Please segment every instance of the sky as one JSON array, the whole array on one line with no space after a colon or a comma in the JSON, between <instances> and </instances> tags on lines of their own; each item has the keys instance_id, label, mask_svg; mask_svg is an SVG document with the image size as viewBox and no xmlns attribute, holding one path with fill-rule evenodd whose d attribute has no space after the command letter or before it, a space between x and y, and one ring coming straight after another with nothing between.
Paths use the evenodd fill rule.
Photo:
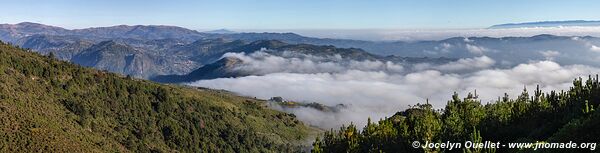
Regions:
<instances>
[{"instance_id":1,"label":"sky","mask_svg":"<svg viewBox=\"0 0 600 153\"><path fill-rule=\"evenodd\" d=\"M35 22L69 28L80 28L119 25L123 24L134 25L175 25L197 30L204 29L361 29L437 29L460 28L484 28L495 24L558 20L600 20L600 9L597 9L597 2L592 0L575 0L571 1L547 0L431 0L316 0L216 0L212 1L196 0L173 0L169 1L155 0L56 0L49 1L35 0L0 0L3 15L0 16L0 23Z\"/></svg>"}]
</instances>

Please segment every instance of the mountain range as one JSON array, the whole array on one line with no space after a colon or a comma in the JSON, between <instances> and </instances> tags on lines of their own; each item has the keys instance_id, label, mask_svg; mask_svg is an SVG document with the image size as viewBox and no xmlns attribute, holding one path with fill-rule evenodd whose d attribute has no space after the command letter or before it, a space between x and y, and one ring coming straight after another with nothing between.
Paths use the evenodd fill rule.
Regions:
<instances>
[{"instance_id":1,"label":"mountain range","mask_svg":"<svg viewBox=\"0 0 600 153\"><path fill-rule=\"evenodd\" d=\"M173 26L152 25L148 26L138 25L132 26L122 25L107 27L99 27L69 30L64 28L28 22L24 22L16 24L0 24L0 39L10 42L17 40L17 39L33 35L47 35L70 36L78 36L91 39L127 38L148 39L160 39L175 38L189 40L195 40L203 37L203 34L196 31L179 27Z\"/></svg>"},{"instance_id":2,"label":"mountain range","mask_svg":"<svg viewBox=\"0 0 600 153\"><path fill-rule=\"evenodd\" d=\"M535 22L515 23L501 24L495 25L488 27L491 29L516 28L525 28L546 27L559 27L580 26L600 26L600 21L596 21L576 20L568 20L566 21L547 21Z\"/></svg>"},{"instance_id":3,"label":"mountain range","mask_svg":"<svg viewBox=\"0 0 600 153\"><path fill-rule=\"evenodd\" d=\"M175 76L187 78L181 80L194 80L220 77L252 75L247 73L234 73L229 71L238 59L228 58L222 58L225 53L252 53L264 48L269 50L273 55L286 51L317 56L341 55L345 60L372 61L388 61L401 64L436 63L441 64L464 58L471 58L486 56L494 60L496 66L503 67L509 67L519 63L535 60L553 60L560 64L579 64L599 66L600 39L595 37L540 35L529 37L504 37L500 38L484 37L455 37L442 40L430 40L409 42L397 41L386 42L306 37L292 33L208 33L172 26L139 25L133 26L122 25L109 27L101 27L71 30L59 27L45 25L36 23L25 22L17 24L0 24L0 40L8 42L46 55L51 53L58 59L69 61L82 65L147 79L152 78L165 78L166 75L175 80ZM217 74L204 74L204 73L220 72ZM163 79L156 79L161 81L170 82Z\"/></svg>"},{"instance_id":4,"label":"mountain range","mask_svg":"<svg viewBox=\"0 0 600 153\"><path fill-rule=\"evenodd\" d=\"M204 33L222 34L228 34L237 33L237 32L225 29L216 29L218 30L204 31Z\"/></svg>"},{"instance_id":5,"label":"mountain range","mask_svg":"<svg viewBox=\"0 0 600 153\"><path fill-rule=\"evenodd\" d=\"M228 53L236 53L240 52L245 54L264 53L278 57L298 59L304 59L309 58L307 56L322 58L324 62L360 61L377 61L408 64L429 63L441 64L454 61L457 59L445 58L422 58L390 56L383 56L372 54L356 48L339 48L330 45L324 46L305 44L289 44L276 40L258 40L234 49ZM213 63L205 65L185 75L161 75L151 78L153 81L169 83L189 82L199 80L220 78L239 77L253 75L262 75L261 73L248 70L237 68L244 65L246 61L237 57L224 57Z\"/></svg>"},{"instance_id":6,"label":"mountain range","mask_svg":"<svg viewBox=\"0 0 600 153\"><path fill-rule=\"evenodd\" d=\"M13 25L8 24L0 25L0 38L5 41L45 54L53 53L58 59L70 61L81 65L142 78L147 78L159 75L181 75L189 73L204 65L213 63L220 59L223 54L230 52L253 52L265 48L281 50L290 50L317 56L339 54L356 60L369 60L382 59L382 56L372 54L360 49L354 48L345 49L332 46L321 46L302 43L307 42L318 42L330 39L323 39L304 37L290 33L239 33L227 34L203 33L178 27L166 26L127 26L123 25L117 26L69 30L58 27L26 22ZM405 58L400 60L418 61L409 58ZM352 40L335 40L339 41L354 41ZM314 44L329 44L324 42ZM279 41L267 41L269 40L281 40Z\"/></svg>"}]
</instances>

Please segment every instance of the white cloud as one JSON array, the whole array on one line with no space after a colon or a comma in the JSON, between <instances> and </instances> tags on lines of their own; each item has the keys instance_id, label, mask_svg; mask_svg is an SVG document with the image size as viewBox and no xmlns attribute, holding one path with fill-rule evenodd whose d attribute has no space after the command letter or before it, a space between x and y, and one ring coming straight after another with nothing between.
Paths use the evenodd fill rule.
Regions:
<instances>
[{"instance_id":1,"label":"white cloud","mask_svg":"<svg viewBox=\"0 0 600 153\"><path fill-rule=\"evenodd\" d=\"M540 51L540 55L541 53L543 57L547 60L554 60L554 58L560 55L560 52L551 50L546 50L548 51Z\"/></svg>"},{"instance_id":2,"label":"white cloud","mask_svg":"<svg viewBox=\"0 0 600 153\"><path fill-rule=\"evenodd\" d=\"M534 50L528 53L517 53L513 56L542 56L547 60L524 63L495 55L498 51L492 46L483 47L465 37L466 45L443 43L426 52L433 54L448 52L454 47L463 47L471 54L479 57L466 58L445 64L421 63L409 65L379 61L354 61L342 59L341 56L321 57L285 52L276 56L264 52L253 54L227 54L242 59L245 63L236 69L254 72L257 76L251 76L236 78L223 78L193 82L190 85L230 90L245 95L267 99L274 96L280 96L295 101L316 102L328 105L344 104L348 107L337 112L322 112L308 108L287 109L283 111L294 113L301 120L313 125L328 129L353 122L360 126L364 125L368 116L377 119L391 115L417 103L424 103L426 98L437 108L443 108L453 92L457 92L463 96L476 89L483 103L491 102L506 93L513 97L518 96L526 85L531 91L538 83L543 91L568 89L572 84L572 79L600 73L600 68L581 65L561 65L553 61L560 56L570 56L558 48L554 50ZM561 28L525 28L501 29L433 30L424 31L414 30L392 30L381 32L365 32L378 35L368 37L374 40L433 40L459 36L468 37L486 36L491 37L521 36L526 37L542 34L560 35L564 36L583 35L600 36L600 27L563 27ZM582 41L583 51L600 52L600 48L582 37L570 37L575 41ZM363 37L364 31L354 31L357 37Z\"/></svg>"},{"instance_id":3,"label":"white cloud","mask_svg":"<svg viewBox=\"0 0 600 153\"><path fill-rule=\"evenodd\" d=\"M486 52L490 50L484 47L480 46L478 46L469 44L465 44L467 45L465 46L467 50L468 51L473 54L479 55L483 55L485 51Z\"/></svg>"},{"instance_id":4,"label":"white cloud","mask_svg":"<svg viewBox=\"0 0 600 153\"><path fill-rule=\"evenodd\" d=\"M594 52L599 52L600 54L600 47L594 45L590 45L590 50Z\"/></svg>"},{"instance_id":5,"label":"white cloud","mask_svg":"<svg viewBox=\"0 0 600 153\"><path fill-rule=\"evenodd\" d=\"M223 57L234 57L241 60L242 64L234 68L235 70L247 72L250 74L259 75L282 72L295 73L330 73L343 72L349 70L378 71L383 71L393 73L399 73L403 71L403 66L392 62L374 61L367 60L363 61L347 60L341 60L341 56L337 55L329 57L318 57L310 55L288 52L283 52L281 56L272 55L266 52L259 51L247 55L244 53L226 53Z\"/></svg>"},{"instance_id":6,"label":"white cloud","mask_svg":"<svg viewBox=\"0 0 600 153\"><path fill-rule=\"evenodd\" d=\"M448 43L443 43L441 44L439 45L441 46L437 46L433 48L442 52L442 53L446 53L450 52L450 49L454 46ZM465 39L467 39L466 37Z\"/></svg>"},{"instance_id":7,"label":"white cloud","mask_svg":"<svg viewBox=\"0 0 600 153\"><path fill-rule=\"evenodd\" d=\"M311 124L324 128L332 128L351 122L364 126L367 116L376 119L391 115L398 111L406 109L408 105L413 105L417 103L424 103L426 98L437 108L442 108L450 98L455 91L462 95L476 90L483 102L489 102L506 93L514 97L520 93L524 85L532 89L538 84L546 91L559 89L568 89L572 80L577 77L600 73L600 69L579 65L562 66L552 61L542 61L532 63L520 64L512 68L504 69L487 69L456 74L435 70L424 70L406 74L364 70L350 70L332 73L313 73L309 74L295 73L272 73L261 76L252 76L236 78L223 78L211 80L203 80L191 83L189 85L223 89L239 93L243 95L253 96L266 99L275 96L281 96L291 100L317 102L328 105L345 104L348 108L336 113L320 113L307 108L290 110L285 110L296 114L298 118ZM461 69L468 68L469 63L493 63L491 59L484 56L471 59L466 59L444 66L448 69Z\"/></svg>"},{"instance_id":8,"label":"white cloud","mask_svg":"<svg viewBox=\"0 0 600 153\"><path fill-rule=\"evenodd\" d=\"M437 66L436 69L439 70L449 72L465 71L470 70L475 70L488 68L492 67L495 63L496 62L492 59L486 56L482 56L480 57L470 58L466 58L460 59L457 61L452 62L445 64Z\"/></svg>"},{"instance_id":9,"label":"white cloud","mask_svg":"<svg viewBox=\"0 0 600 153\"><path fill-rule=\"evenodd\" d=\"M469 43L472 42L474 41L472 40L467 37L466 37L462 40L465 40L463 41Z\"/></svg>"}]
</instances>

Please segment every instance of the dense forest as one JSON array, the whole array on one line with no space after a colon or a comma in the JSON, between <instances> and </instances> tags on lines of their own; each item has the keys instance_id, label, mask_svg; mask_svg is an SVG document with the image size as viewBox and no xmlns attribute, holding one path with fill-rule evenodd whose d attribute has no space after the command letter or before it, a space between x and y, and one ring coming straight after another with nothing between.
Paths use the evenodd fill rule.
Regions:
<instances>
[{"instance_id":1,"label":"dense forest","mask_svg":"<svg viewBox=\"0 0 600 153\"><path fill-rule=\"evenodd\" d=\"M56 60L52 53L45 56L0 42L0 152L286 152L299 151L301 143L305 142L307 136L312 130L296 119L294 115L268 109L264 100L242 97L223 91L159 84L126 76L86 68L62 61Z\"/></svg>"},{"instance_id":2,"label":"dense forest","mask_svg":"<svg viewBox=\"0 0 600 153\"><path fill-rule=\"evenodd\" d=\"M340 129L327 131L314 142L312 152L488 152L532 152L534 149L510 149L503 147L496 149L435 149L424 147L411 147L413 141L426 142L481 142L485 141L500 142L559 142L600 143L600 112L595 110L600 103L600 85L597 75L586 79L578 78L573 81L573 85L568 91L553 91L546 93L539 90L539 85L532 95L525 90L516 99L512 99L506 94L494 102L483 105L476 94L469 94L462 99L455 93L444 109L435 109L428 103L415 105L388 118L373 122L369 119L368 124L361 129L352 124L340 127ZM535 152L590 152L590 149L540 149Z\"/></svg>"}]
</instances>

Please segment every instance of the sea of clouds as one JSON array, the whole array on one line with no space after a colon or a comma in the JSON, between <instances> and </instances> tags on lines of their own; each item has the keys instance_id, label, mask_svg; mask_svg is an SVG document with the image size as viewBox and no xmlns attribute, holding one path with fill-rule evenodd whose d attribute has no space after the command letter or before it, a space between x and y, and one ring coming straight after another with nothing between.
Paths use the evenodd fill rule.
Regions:
<instances>
[{"instance_id":1,"label":"sea of clouds","mask_svg":"<svg viewBox=\"0 0 600 153\"><path fill-rule=\"evenodd\" d=\"M351 122L360 126L366 124L367 117L374 119L384 118L418 103L424 103L428 100L436 108L443 108L454 92L464 97L467 93L476 91L483 103L492 102L505 93L512 97L519 95L525 87L531 90L537 85L544 91L569 89L574 78L583 77L600 73L600 68L582 65L560 65L549 58L545 60L531 61L508 68L498 68L496 60L484 55L476 57L460 59L451 63L439 64L422 63L418 64L396 63L388 61L359 61L342 59L338 56L324 57L319 57L289 53L275 55L265 52L256 52L251 54L235 53L229 53L224 56L240 58L243 62L236 70L251 72L256 75L236 78L223 78L193 82L188 85L229 90L244 95L267 99L271 97L280 96L288 100L303 102L316 102L331 106L343 104L347 107L337 112L324 112L310 108L285 109L284 111L293 113L301 120L309 124L326 129L338 127ZM548 56L555 56L553 52L547 51Z\"/></svg>"}]
</instances>

